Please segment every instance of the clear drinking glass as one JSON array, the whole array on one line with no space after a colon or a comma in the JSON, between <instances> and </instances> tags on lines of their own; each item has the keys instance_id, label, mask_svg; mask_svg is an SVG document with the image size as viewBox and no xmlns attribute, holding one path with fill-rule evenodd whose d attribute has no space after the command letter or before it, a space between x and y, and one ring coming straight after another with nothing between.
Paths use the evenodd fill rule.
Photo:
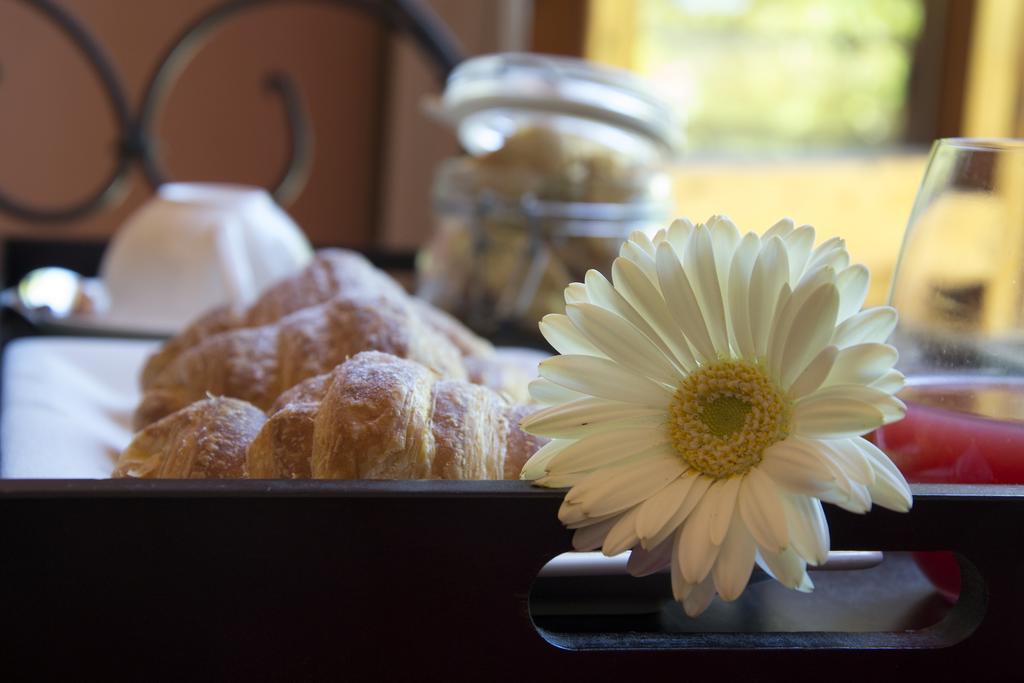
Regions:
<instances>
[{"instance_id":1,"label":"clear drinking glass","mask_svg":"<svg viewBox=\"0 0 1024 683\"><path fill-rule=\"evenodd\" d=\"M936 142L908 224L890 298L901 317L893 342L900 351L899 367L907 376L907 386L900 395L908 405L907 418L879 431L876 438L911 482L1024 483L1024 173L1024 140L996 139L949 139Z\"/></svg>"},{"instance_id":2,"label":"clear drinking glass","mask_svg":"<svg viewBox=\"0 0 1024 683\"><path fill-rule=\"evenodd\" d=\"M1024 483L1024 220L1024 140L996 139L947 139L936 142L910 217L893 283L890 299L901 315L893 340L900 353L899 368L907 375L907 385L900 395L909 408L905 418L876 432L876 440L911 482L962 483ZM961 591L958 561L950 551L914 552L918 565L940 593L953 602Z\"/></svg>"}]
</instances>

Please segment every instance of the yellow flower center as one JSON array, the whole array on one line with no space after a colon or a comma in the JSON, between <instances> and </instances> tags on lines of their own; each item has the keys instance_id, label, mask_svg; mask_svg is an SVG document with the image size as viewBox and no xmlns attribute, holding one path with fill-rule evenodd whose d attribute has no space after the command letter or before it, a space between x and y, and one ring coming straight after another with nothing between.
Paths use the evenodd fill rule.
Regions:
<instances>
[{"instance_id":1,"label":"yellow flower center","mask_svg":"<svg viewBox=\"0 0 1024 683\"><path fill-rule=\"evenodd\" d=\"M680 382L670 406L670 431L673 444L680 456L689 466L705 475L716 479L743 474L760 463L766 448L788 436L791 409L783 394L758 365L743 360L722 360L700 368Z\"/></svg>"}]
</instances>

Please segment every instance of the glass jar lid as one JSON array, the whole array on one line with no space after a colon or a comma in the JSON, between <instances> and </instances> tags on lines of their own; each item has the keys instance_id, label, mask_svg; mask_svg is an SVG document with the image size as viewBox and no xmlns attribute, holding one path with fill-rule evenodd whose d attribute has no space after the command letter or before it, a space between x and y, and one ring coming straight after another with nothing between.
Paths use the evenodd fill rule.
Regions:
<instances>
[{"instance_id":1,"label":"glass jar lid","mask_svg":"<svg viewBox=\"0 0 1024 683\"><path fill-rule=\"evenodd\" d=\"M472 58L462 62L450 75L437 113L457 129L460 142L473 155L487 154L502 147L506 139L527 127L543 126L591 138L624 153L653 161L676 154L682 143L681 124L672 107L654 93L647 83L629 72L577 59L525 53L503 53Z\"/></svg>"}]
</instances>

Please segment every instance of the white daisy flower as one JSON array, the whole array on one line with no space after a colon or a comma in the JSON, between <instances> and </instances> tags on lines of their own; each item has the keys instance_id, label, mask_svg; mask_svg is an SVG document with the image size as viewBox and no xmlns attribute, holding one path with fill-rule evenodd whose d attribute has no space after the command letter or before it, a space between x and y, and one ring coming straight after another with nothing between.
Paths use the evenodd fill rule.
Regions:
<instances>
[{"instance_id":1,"label":"white daisy flower","mask_svg":"<svg viewBox=\"0 0 1024 683\"><path fill-rule=\"evenodd\" d=\"M755 562L785 586L808 592L813 586L805 568L826 560L831 543L821 501L863 514L875 503L901 512L911 508L911 495L904 478L883 452L859 436L905 415L905 405L892 395L903 386L903 376L893 368L897 350L883 343L896 324L896 310L886 306L860 311L870 280L865 266L851 265L843 241L833 238L814 248L815 230L783 219L762 236L741 234L729 219L715 216L702 226L681 219L652 239L634 232L613 264L611 283L596 270L565 290L566 315L547 315L539 325L546 339L560 354L541 363L530 393L549 406L522 421L525 431L552 438L525 466L522 476L546 487L569 487L558 516L574 533L574 547L613 555L632 549L628 568L640 576L671 566L673 594L691 616L701 613L717 592L725 600L737 599L747 584Z\"/></svg>"}]
</instances>

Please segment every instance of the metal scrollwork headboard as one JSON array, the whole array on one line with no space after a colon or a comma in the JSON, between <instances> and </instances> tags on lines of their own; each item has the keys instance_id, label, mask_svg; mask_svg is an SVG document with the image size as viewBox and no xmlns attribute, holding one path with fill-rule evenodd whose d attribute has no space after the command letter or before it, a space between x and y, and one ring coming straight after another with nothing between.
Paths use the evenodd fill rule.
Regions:
<instances>
[{"instance_id":1,"label":"metal scrollwork headboard","mask_svg":"<svg viewBox=\"0 0 1024 683\"><path fill-rule=\"evenodd\" d=\"M107 54L86 29L65 9L50 0L18 0L40 12L66 35L97 74L116 118L119 140L116 165L104 182L86 198L63 207L46 208L19 201L0 188L0 210L22 220L33 222L65 222L85 216L113 201L134 162L140 163L147 181L154 187L168 180L153 142L153 123L168 91L198 46L222 24L244 10L263 5L292 2L297 0L231 0L214 8L191 23L177 38L159 62L143 91L142 103L138 115L134 115L117 72ZM419 0L299 0L304 3L328 4L362 11L380 21L390 30L408 34L437 71L442 82L461 60L461 51L452 34L436 15ZM297 84L287 73L276 71L267 75L264 81L266 87L280 96L285 110L289 136L288 160L271 192L280 203L287 203L300 192L308 176L312 155L312 131Z\"/></svg>"}]
</instances>

